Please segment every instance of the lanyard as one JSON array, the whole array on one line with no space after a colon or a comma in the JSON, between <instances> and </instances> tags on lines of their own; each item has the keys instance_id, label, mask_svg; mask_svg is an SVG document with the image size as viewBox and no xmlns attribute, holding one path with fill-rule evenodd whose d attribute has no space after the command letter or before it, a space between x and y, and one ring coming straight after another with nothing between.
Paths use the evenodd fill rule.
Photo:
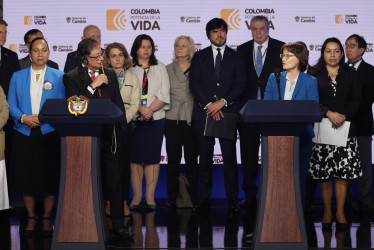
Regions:
<instances>
[{"instance_id":1,"label":"lanyard","mask_svg":"<svg viewBox=\"0 0 374 250\"><path fill-rule=\"evenodd\" d=\"M142 87L144 90L147 80L150 69L150 66L148 66L146 73L146 75L143 80Z\"/></svg>"}]
</instances>

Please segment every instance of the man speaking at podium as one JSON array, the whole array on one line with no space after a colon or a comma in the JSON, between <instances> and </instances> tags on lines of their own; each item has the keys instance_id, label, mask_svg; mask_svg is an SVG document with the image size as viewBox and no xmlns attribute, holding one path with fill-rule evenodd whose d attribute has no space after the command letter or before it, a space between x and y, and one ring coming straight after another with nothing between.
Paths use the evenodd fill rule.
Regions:
<instances>
[{"instance_id":1,"label":"man speaking at podium","mask_svg":"<svg viewBox=\"0 0 374 250\"><path fill-rule=\"evenodd\" d=\"M112 232L113 240L116 245L121 245L126 238L132 237L132 233L129 232L127 227L124 227L124 221L123 217L124 211L123 201L121 192L120 177L123 170L119 161L119 156L122 152L123 146L123 142L120 138L126 129L126 120L125 111L122 99L120 95L118 82L114 71L108 68L103 68L102 63L104 59L100 45L96 40L88 38L81 41L78 45L76 56L80 60L81 64L74 69L64 75L63 80L66 89L65 92L67 98L72 99L82 96L91 99L95 99L106 98L111 100L124 114L118 124L105 126L101 135L101 161L103 186L104 194L111 204Z\"/></svg>"}]
</instances>

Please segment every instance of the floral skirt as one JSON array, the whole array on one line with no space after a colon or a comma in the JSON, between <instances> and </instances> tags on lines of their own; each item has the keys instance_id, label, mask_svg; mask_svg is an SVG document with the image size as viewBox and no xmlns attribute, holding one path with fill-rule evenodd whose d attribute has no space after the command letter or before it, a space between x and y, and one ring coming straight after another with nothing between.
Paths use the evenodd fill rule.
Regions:
<instances>
[{"instance_id":1,"label":"floral skirt","mask_svg":"<svg viewBox=\"0 0 374 250\"><path fill-rule=\"evenodd\" d=\"M362 176L362 172L360 160L358 151L357 140L355 137L348 138L346 147L342 147L338 146L323 144L314 144L313 147L310 162L309 174L315 179L323 180L327 180L333 177L340 179L350 180Z\"/></svg>"}]
</instances>

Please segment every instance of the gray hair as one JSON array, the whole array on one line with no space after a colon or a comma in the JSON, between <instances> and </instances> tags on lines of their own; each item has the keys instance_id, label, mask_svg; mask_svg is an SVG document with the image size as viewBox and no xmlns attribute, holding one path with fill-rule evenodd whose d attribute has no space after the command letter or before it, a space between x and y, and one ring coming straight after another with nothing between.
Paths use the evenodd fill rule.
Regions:
<instances>
[{"instance_id":1,"label":"gray hair","mask_svg":"<svg viewBox=\"0 0 374 250\"><path fill-rule=\"evenodd\" d=\"M192 38L188 36L182 35L178 37L177 37L174 43L173 61L178 62L178 58L176 56L175 50L176 44L182 39L184 39L188 40L189 44L189 52L187 60L188 60L190 63L195 52L195 44Z\"/></svg>"},{"instance_id":2,"label":"gray hair","mask_svg":"<svg viewBox=\"0 0 374 250\"><path fill-rule=\"evenodd\" d=\"M262 15L256 15L258 16L254 16L251 20L250 23L250 27L252 27L252 23L255 21L265 21L266 23L267 28L269 31L269 21L267 17Z\"/></svg>"}]
</instances>

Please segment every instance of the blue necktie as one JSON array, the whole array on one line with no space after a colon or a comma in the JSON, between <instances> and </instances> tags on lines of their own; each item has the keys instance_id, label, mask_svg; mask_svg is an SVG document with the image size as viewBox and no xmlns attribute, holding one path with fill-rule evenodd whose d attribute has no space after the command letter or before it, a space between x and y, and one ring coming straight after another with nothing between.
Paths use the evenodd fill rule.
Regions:
<instances>
[{"instance_id":1,"label":"blue necktie","mask_svg":"<svg viewBox=\"0 0 374 250\"><path fill-rule=\"evenodd\" d=\"M261 50L263 46L258 46L256 57L256 64L255 62L257 76L260 77L261 72L263 67L262 58L262 54Z\"/></svg>"},{"instance_id":2,"label":"blue necktie","mask_svg":"<svg viewBox=\"0 0 374 250\"><path fill-rule=\"evenodd\" d=\"M217 48L218 53L217 54L215 62L215 71L217 78L218 80L219 78L221 65L222 59L222 54L221 56L220 48Z\"/></svg>"}]
</instances>

